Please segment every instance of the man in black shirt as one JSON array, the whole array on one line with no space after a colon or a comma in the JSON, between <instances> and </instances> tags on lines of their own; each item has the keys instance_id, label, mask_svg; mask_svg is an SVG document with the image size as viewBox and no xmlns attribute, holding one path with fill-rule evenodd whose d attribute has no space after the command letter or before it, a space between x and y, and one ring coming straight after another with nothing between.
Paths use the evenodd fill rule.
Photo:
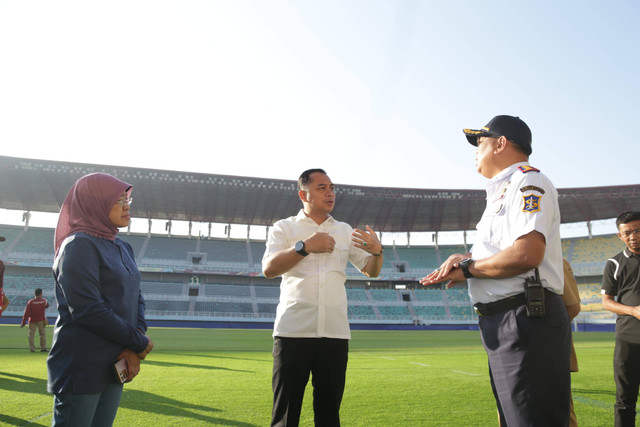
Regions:
<instances>
[{"instance_id":1,"label":"man in black shirt","mask_svg":"<svg viewBox=\"0 0 640 427\"><path fill-rule=\"evenodd\" d=\"M603 308L617 314L616 331L616 341L614 353L614 376L616 384L615 426L635 426L636 404L640 382L640 316L640 211L628 211L621 214L616 221L619 238L626 244L626 249L607 261L604 272L602 287Z\"/></svg>"}]
</instances>

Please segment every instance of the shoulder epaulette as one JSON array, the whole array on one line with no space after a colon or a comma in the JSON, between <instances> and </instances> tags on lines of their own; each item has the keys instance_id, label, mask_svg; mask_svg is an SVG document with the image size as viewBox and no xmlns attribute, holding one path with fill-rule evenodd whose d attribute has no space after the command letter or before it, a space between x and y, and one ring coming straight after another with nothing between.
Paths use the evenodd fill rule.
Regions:
<instances>
[{"instance_id":1,"label":"shoulder epaulette","mask_svg":"<svg viewBox=\"0 0 640 427\"><path fill-rule=\"evenodd\" d=\"M519 166L518 169L523 172L521 173L536 172L540 172L540 170L534 167L527 165L521 165L523 166Z\"/></svg>"}]
</instances>

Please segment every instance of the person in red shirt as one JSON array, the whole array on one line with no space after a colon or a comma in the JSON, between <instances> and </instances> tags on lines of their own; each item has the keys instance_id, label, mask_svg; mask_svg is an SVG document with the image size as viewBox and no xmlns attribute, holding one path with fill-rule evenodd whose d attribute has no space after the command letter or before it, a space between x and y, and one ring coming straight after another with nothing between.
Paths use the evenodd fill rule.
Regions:
<instances>
[{"instance_id":1,"label":"person in red shirt","mask_svg":"<svg viewBox=\"0 0 640 427\"><path fill-rule=\"evenodd\" d=\"M3 282L5 267L4 262L3 263L0 259L0 318L6 309L9 304L9 300L7 296L5 295L3 287ZM4 241L4 237L0 237L0 241Z\"/></svg>"},{"instance_id":2,"label":"person in red shirt","mask_svg":"<svg viewBox=\"0 0 640 427\"><path fill-rule=\"evenodd\" d=\"M42 296L42 289L39 288L35 290L35 298L28 301L21 323L21 327L24 327L28 321L29 327L28 339L31 353L35 351L34 338L36 327L39 331L41 352L47 352L45 327L48 322L46 321L45 310L49 307L49 303Z\"/></svg>"}]
</instances>

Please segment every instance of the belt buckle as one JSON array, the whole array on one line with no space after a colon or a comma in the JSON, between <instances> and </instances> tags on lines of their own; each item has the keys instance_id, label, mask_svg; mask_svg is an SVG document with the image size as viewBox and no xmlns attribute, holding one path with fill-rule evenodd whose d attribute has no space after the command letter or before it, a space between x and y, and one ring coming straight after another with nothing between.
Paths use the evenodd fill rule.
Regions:
<instances>
[{"instance_id":1,"label":"belt buckle","mask_svg":"<svg viewBox=\"0 0 640 427\"><path fill-rule=\"evenodd\" d=\"M478 307L478 305L474 305L474 307L473 307L475 311L475 313L479 316L483 316L483 315Z\"/></svg>"}]
</instances>

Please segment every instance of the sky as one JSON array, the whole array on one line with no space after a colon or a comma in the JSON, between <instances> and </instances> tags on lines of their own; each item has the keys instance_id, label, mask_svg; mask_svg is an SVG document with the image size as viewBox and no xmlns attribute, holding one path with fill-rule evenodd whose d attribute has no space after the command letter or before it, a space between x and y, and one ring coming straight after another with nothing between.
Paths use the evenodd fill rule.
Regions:
<instances>
[{"instance_id":1,"label":"sky","mask_svg":"<svg viewBox=\"0 0 640 427\"><path fill-rule=\"evenodd\" d=\"M467 143L461 129L482 127L497 114L519 115L533 130L533 153L530 160L560 188L639 184L640 175L634 158L640 94L640 3L636 1L500 1L325 0L289 1L240 0L14 1L0 0L0 139L2 155L41 159L295 180L304 169L322 166L336 184L435 189L483 189L487 181L475 171L475 148Z\"/></svg>"}]
</instances>

